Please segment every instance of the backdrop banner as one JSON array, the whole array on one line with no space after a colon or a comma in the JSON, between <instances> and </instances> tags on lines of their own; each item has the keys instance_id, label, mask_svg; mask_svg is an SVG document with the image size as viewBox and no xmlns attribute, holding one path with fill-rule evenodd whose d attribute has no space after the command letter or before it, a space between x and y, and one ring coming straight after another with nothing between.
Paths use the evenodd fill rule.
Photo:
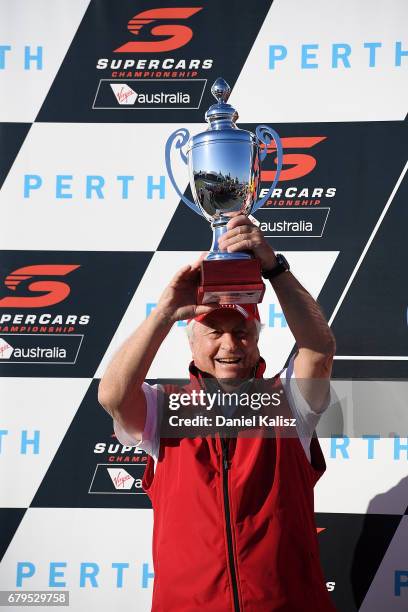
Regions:
<instances>
[{"instance_id":1,"label":"backdrop banner","mask_svg":"<svg viewBox=\"0 0 408 612\"><path fill-rule=\"evenodd\" d=\"M156 306L163 288L178 269L210 249L211 233L208 222L188 209L172 187L165 164L166 139L180 127L195 135L206 128L204 113L214 101L210 87L219 76L231 86L230 102L239 112L238 127L254 132L259 124L271 126L280 136L283 149L282 172L269 200L253 215L267 241L287 258L296 277L319 302L336 337L337 351L333 367L332 406L317 428L328 470L315 487L316 525L327 589L339 612L408 611L408 307L406 287L407 199L408 3L404 0L392 0L374 5L370 0L279 0L190 2L142 0L0 0L0 487L0 590L15 593L4 605L24 610L23 592L49 592L48 605L68 605L72 612L150 611L154 575L151 552L153 517L151 504L141 485L148 456L141 449L121 444L115 435L112 420L97 400L98 385L108 363L121 344ZM267 363L266 376L272 376L286 367L295 342L269 281L260 309L261 321L260 350ZM187 378L190 355L184 320L174 325L149 370L148 383ZM277 149L272 141L262 162L260 197L266 195L276 175ZM171 167L180 190L192 200L186 167L173 150ZM44 597L35 605L46 610Z\"/></svg>"}]
</instances>

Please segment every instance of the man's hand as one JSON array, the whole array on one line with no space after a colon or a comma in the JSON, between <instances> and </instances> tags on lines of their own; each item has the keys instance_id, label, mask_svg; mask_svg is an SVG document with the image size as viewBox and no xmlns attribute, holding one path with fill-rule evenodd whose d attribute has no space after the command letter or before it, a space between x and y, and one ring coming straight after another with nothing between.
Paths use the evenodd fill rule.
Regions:
<instances>
[{"instance_id":1,"label":"man's hand","mask_svg":"<svg viewBox=\"0 0 408 612\"><path fill-rule=\"evenodd\" d=\"M277 262L273 248L268 244L259 228L254 225L245 215L239 215L233 217L227 224L227 232L219 238L219 245L221 249L232 253L238 251L252 251L255 256L260 261L262 269L269 270L276 266Z\"/></svg>"},{"instance_id":2,"label":"man's hand","mask_svg":"<svg viewBox=\"0 0 408 612\"><path fill-rule=\"evenodd\" d=\"M142 386L152 362L156 354L175 321L182 319L192 318L197 315L211 312L217 305L213 304L197 306L195 302L201 260L206 256L205 252L196 263L184 267L175 275L164 291L158 303L157 307L139 326L115 354L109 364L100 382L98 392L98 400L108 413L134 438L140 440L145 426L146 416L146 401Z\"/></svg>"},{"instance_id":3,"label":"man's hand","mask_svg":"<svg viewBox=\"0 0 408 612\"><path fill-rule=\"evenodd\" d=\"M203 252L198 261L191 265L185 266L177 272L163 292L157 305L156 314L160 314L166 323L174 323L175 321L193 318L198 315L209 313L217 307L218 304L196 305L196 293L198 285L200 264L207 254Z\"/></svg>"}]
</instances>

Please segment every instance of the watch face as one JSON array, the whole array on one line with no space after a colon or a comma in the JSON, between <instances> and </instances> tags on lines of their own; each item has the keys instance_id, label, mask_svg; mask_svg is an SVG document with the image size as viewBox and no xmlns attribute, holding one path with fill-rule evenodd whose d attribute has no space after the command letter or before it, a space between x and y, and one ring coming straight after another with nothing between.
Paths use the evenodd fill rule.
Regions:
<instances>
[{"instance_id":1,"label":"watch face","mask_svg":"<svg viewBox=\"0 0 408 612\"><path fill-rule=\"evenodd\" d=\"M280 265L284 266L286 270L289 270L290 268L289 264L287 260L282 254L278 253L276 256L277 260Z\"/></svg>"}]
</instances>

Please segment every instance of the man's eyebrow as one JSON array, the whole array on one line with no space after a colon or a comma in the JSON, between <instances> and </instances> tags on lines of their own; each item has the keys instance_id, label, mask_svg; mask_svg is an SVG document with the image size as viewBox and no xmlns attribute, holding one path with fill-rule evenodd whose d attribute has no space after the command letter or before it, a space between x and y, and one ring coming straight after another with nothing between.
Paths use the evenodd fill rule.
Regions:
<instances>
[{"instance_id":1,"label":"man's eyebrow","mask_svg":"<svg viewBox=\"0 0 408 612\"><path fill-rule=\"evenodd\" d=\"M246 329L247 327L247 325L245 320L242 320L235 325L233 329Z\"/></svg>"},{"instance_id":2,"label":"man's eyebrow","mask_svg":"<svg viewBox=\"0 0 408 612\"><path fill-rule=\"evenodd\" d=\"M224 331L222 327L214 325L206 325L207 329L205 333L210 334L208 333L218 332L216 333L222 332Z\"/></svg>"},{"instance_id":3,"label":"man's eyebrow","mask_svg":"<svg viewBox=\"0 0 408 612\"><path fill-rule=\"evenodd\" d=\"M205 327L207 328L204 333L210 333L214 331L219 331L219 328L215 327L217 326L208 325L208 323Z\"/></svg>"}]
</instances>

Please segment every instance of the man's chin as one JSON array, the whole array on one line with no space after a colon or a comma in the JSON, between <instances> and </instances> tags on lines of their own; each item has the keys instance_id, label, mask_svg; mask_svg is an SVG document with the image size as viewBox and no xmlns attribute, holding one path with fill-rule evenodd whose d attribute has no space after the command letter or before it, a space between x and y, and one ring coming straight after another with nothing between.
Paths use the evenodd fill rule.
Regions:
<instances>
[{"instance_id":1,"label":"man's chin","mask_svg":"<svg viewBox=\"0 0 408 612\"><path fill-rule=\"evenodd\" d=\"M250 377L250 372L248 368L237 367L229 366L221 366L215 368L215 376L220 382L234 386L239 385Z\"/></svg>"}]
</instances>

